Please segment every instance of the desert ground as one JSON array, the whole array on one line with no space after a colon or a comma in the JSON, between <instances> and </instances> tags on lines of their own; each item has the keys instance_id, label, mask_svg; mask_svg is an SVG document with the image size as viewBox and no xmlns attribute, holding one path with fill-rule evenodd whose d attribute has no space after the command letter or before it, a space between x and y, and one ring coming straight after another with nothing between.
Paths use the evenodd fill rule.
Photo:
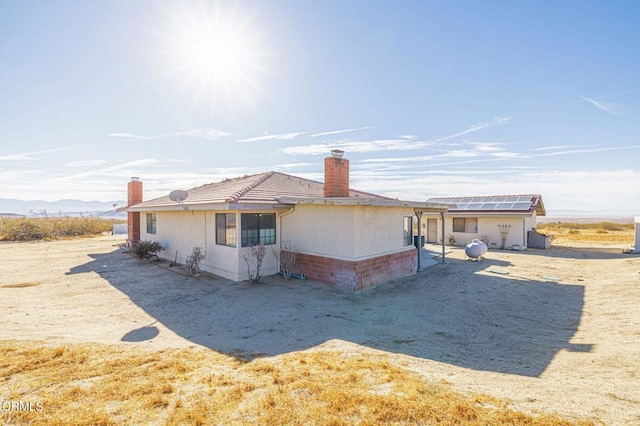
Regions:
<instances>
[{"instance_id":1,"label":"desert ground","mask_svg":"<svg viewBox=\"0 0 640 426\"><path fill-rule=\"evenodd\" d=\"M393 364L416 373L430 381L444 383L463 393L484 394L507 400L510 408L530 413L546 412L613 425L640 425L640 255L622 254L622 245L580 246L558 243L548 250L504 251L491 249L481 261L467 260L461 248L447 247L446 263L437 262L416 275L357 294L349 294L318 283L267 276L261 284L235 283L205 274L195 278L179 267L170 267L169 262L138 262L121 249L122 237L106 236L77 240L45 242L0 243L0 310L2 314L0 340L39 341L49 344L95 342L154 350L192 347L224 353L244 360L276 358L300 351L338 351L376 356L383 353ZM0 388L0 399L7 399L6 391Z\"/></svg>"}]
</instances>

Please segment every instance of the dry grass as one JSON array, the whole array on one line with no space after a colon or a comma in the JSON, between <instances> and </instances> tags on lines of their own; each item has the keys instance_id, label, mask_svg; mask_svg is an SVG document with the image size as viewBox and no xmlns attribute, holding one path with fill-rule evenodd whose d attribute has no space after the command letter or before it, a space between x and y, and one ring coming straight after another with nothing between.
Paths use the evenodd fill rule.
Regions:
<instances>
[{"instance_id":1,"label":"dry grass","mask_svg":"<svg viewBox=\"0 0 640 426\"><path fill-rule=\"evenodd\" d=\"M630 244L634 242L634 223L622 224L612 222L586 223L558 222L560 223L546 223L538 224L538 230L543 233L553 236L553 243L560 244L565 244L573 242L616 244L621 243L628 243Z\"/></svg>"},{"instance_id":2,"label":"dry grass","mask_svg":"<svg viewBox=\"0 0 640 426\"><path fill-rule=\"evenodd\" d=\"M98 235L104 232L111 232L114 223L121 223L124 221L114 221L110 219L91 217L46 217L42 218L0 218L0 241L19 241L48 240Z\"/></svg>"},{"instance_id":3,"label":"dry grass","mask_svg":"<svg viewBox=\"0 0 640 426\"><path fill-rule=\"evenodd\" d=\"M231 357L211 351L192 349L149 352L129 347L86 344L53 347L31 342L9 341L0 343L0 400L42 402L42 412L0 412L0 419L5 423L66 425L81 424L109 425L114 424L280 424L365 425L384 424L553 425L592 424L588 422L574 422L549 415L532 416L509 410L505 402L483 395L466 396L455 392L446 384L430 384L415 374L392 364L382 355L347 354L339 352L313 352L297 353L243 363Z\"/></svg>"}]
</instances>

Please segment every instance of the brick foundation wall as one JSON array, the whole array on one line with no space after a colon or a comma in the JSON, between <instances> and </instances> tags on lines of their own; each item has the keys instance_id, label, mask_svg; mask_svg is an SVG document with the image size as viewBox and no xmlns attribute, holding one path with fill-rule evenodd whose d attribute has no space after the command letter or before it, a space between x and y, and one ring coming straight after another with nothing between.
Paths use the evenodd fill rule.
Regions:
<instances>
[{"instance_id":1,"label":"brick foundation wall","mask_svg":"<svg viewBox=\"0 0 640 426\"><path fill-rule=\"evenodd\" d=\"M304 274L308 279L332 285L348 291L358 292L370 287L390 281L394 279L414 274L417 269L417 252L414 248L402 252L381 256L359 261L350 261L299 253L297 258L296 273Z\"/></svg>"},{"instance_id":2,"label":"brick foundation wall","mask_svg":"<svg viewBox=\"0 0 640 426\"><path fill-rule=\"evenodd\" d=\"M127 212L128 234L128 240L127 242L129 246L137 244L140 240L141 233L140 230L140 212Z\"/></svg>"}]
</instances>

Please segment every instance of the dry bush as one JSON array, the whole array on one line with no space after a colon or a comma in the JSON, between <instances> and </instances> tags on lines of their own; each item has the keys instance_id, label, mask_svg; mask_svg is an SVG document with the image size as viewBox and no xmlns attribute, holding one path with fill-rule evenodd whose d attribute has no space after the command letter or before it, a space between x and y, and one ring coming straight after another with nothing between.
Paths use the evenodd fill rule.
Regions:
<instances>
[{"instance_id":1,"label":"dry bush","mask_svg":"<svg viewBox=\"0 0 640 426\"><path fill-rule=\"evenodd\" d=\"M537 229L541 232L549 234L554 237L554 243L565 244L573 242L590 243L633 243L634 239L634 223L628 223L603 222L595 223L556 222L554 223L539 223Z\"/></svg>"},{"instance_id":2,"label":"dry bush","mask_svg":"<svg viewBox=\"0 0 640 426\"><path fill-rule=\"evenodd\" d=\"M39 342L3 341L0 345L0 400L41 401L44 409L40 412L0 412L0 422L15 424L55 424L59 425L90 424L161 424L174 425L197 424L278 424L373 425L382 424L549 425L588 425L592 422L572 421L545 414L533 416L509 410L503 401L484 395L467 396L453 391L448 385L429 383L416 374L394 365L383 355L369 355L327 351L295 353L244 363L213 351L191 349L150 352L134 347L82 344L59 346L44 346Z\"/></svg>"},{"instance_id":3,"label":"dry bush","mask_svg":"<svg viewBox=\"0 0 640 426\"><path fill-rule=\"evenodd\" d=\"M47 240L98 235L104 232L112 232L114 221L108 219L92 217L45 217L43 218L0 218L0 240L17 241Z\"/></svg>"},{"instance_id":4,"label":"dry bush","mask_svg":"<svg viewBox=\"0 0 640 426\"><path fill-rule=\"evenodd\" d=\"M294 272L297 265L298 253L297 248L290 242L281 242L280 251L278 252L272 245L272 251L274 255L278 260L280 264L280 268L286 281L287 280L290 279L292 273Z\"/></svg>"},{"instance_id":5,"label":"dry bush","mask_svg":"<svg viewBox=\"0 0 640 426\"><path fill-rule=\"evenodd\" d=\"M188 256L186 260L186 267L192 275L196 276L200 274L201 270L200 269L200 263L205 257L204 253L201 247L195 247L192 251L191 255Z\"/></svg>"},{"instance_id":6,"label":"dry bush","mask_svg":"<svg viewBox=\"0 0 640 426\"><path fill-rule=\"evenodd\" d=\"M148 259L155 256L157 259L157 253L164 250L164 249L161 243L157 241L144 240L139 242L133 246L131 250L131 254L139 260Z\"/></svg>"},{"instance_id":7,"label":"dry bush","mask_svg":"<svg viewBox=\"0 0 640 426\"><path fill-rule=\"evenodd\" d=\"M266 246L262 243L255 245L249 245L244 253L240 256L245 262L247 266L247 273L250 283L254 284L258 284L261 278L261 270L263 261L266 254Z\"/></svg>"}]
</instances>

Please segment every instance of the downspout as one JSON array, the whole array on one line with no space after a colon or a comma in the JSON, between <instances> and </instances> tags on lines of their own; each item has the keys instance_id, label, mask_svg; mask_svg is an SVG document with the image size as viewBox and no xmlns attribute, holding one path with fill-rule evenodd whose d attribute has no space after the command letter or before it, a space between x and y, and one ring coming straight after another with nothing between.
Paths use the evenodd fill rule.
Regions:
<instances>
[{"instance_id":1,"label":"downspout","mask_svg":"<svg viewBox=\"0 0 640 426\"><path fill-rule=\"evenodd\" d=\"M294 209L295 209L295 205L294 205L287 211L278 215L279 223L279 228L278 235L279 233L278 244L278 250L279 254L277 258L278 262L277 268L279 273L281 269L280 258L280 257L282 237L282 217L286 216L292 213L293 213Z\"/></svg>"},{"instance_id":2,"label":"downspout","mask_svg":"<svg viewBox=\"0 0 640 426\"><path fill-rule=\"evenodd\" d=\"M441 229L442 227L442 262L444 265L445 261L445 216L446 212L442 211L444 212L440 212L441 220L442 224Z\"/></svg>"}]
</instances>

